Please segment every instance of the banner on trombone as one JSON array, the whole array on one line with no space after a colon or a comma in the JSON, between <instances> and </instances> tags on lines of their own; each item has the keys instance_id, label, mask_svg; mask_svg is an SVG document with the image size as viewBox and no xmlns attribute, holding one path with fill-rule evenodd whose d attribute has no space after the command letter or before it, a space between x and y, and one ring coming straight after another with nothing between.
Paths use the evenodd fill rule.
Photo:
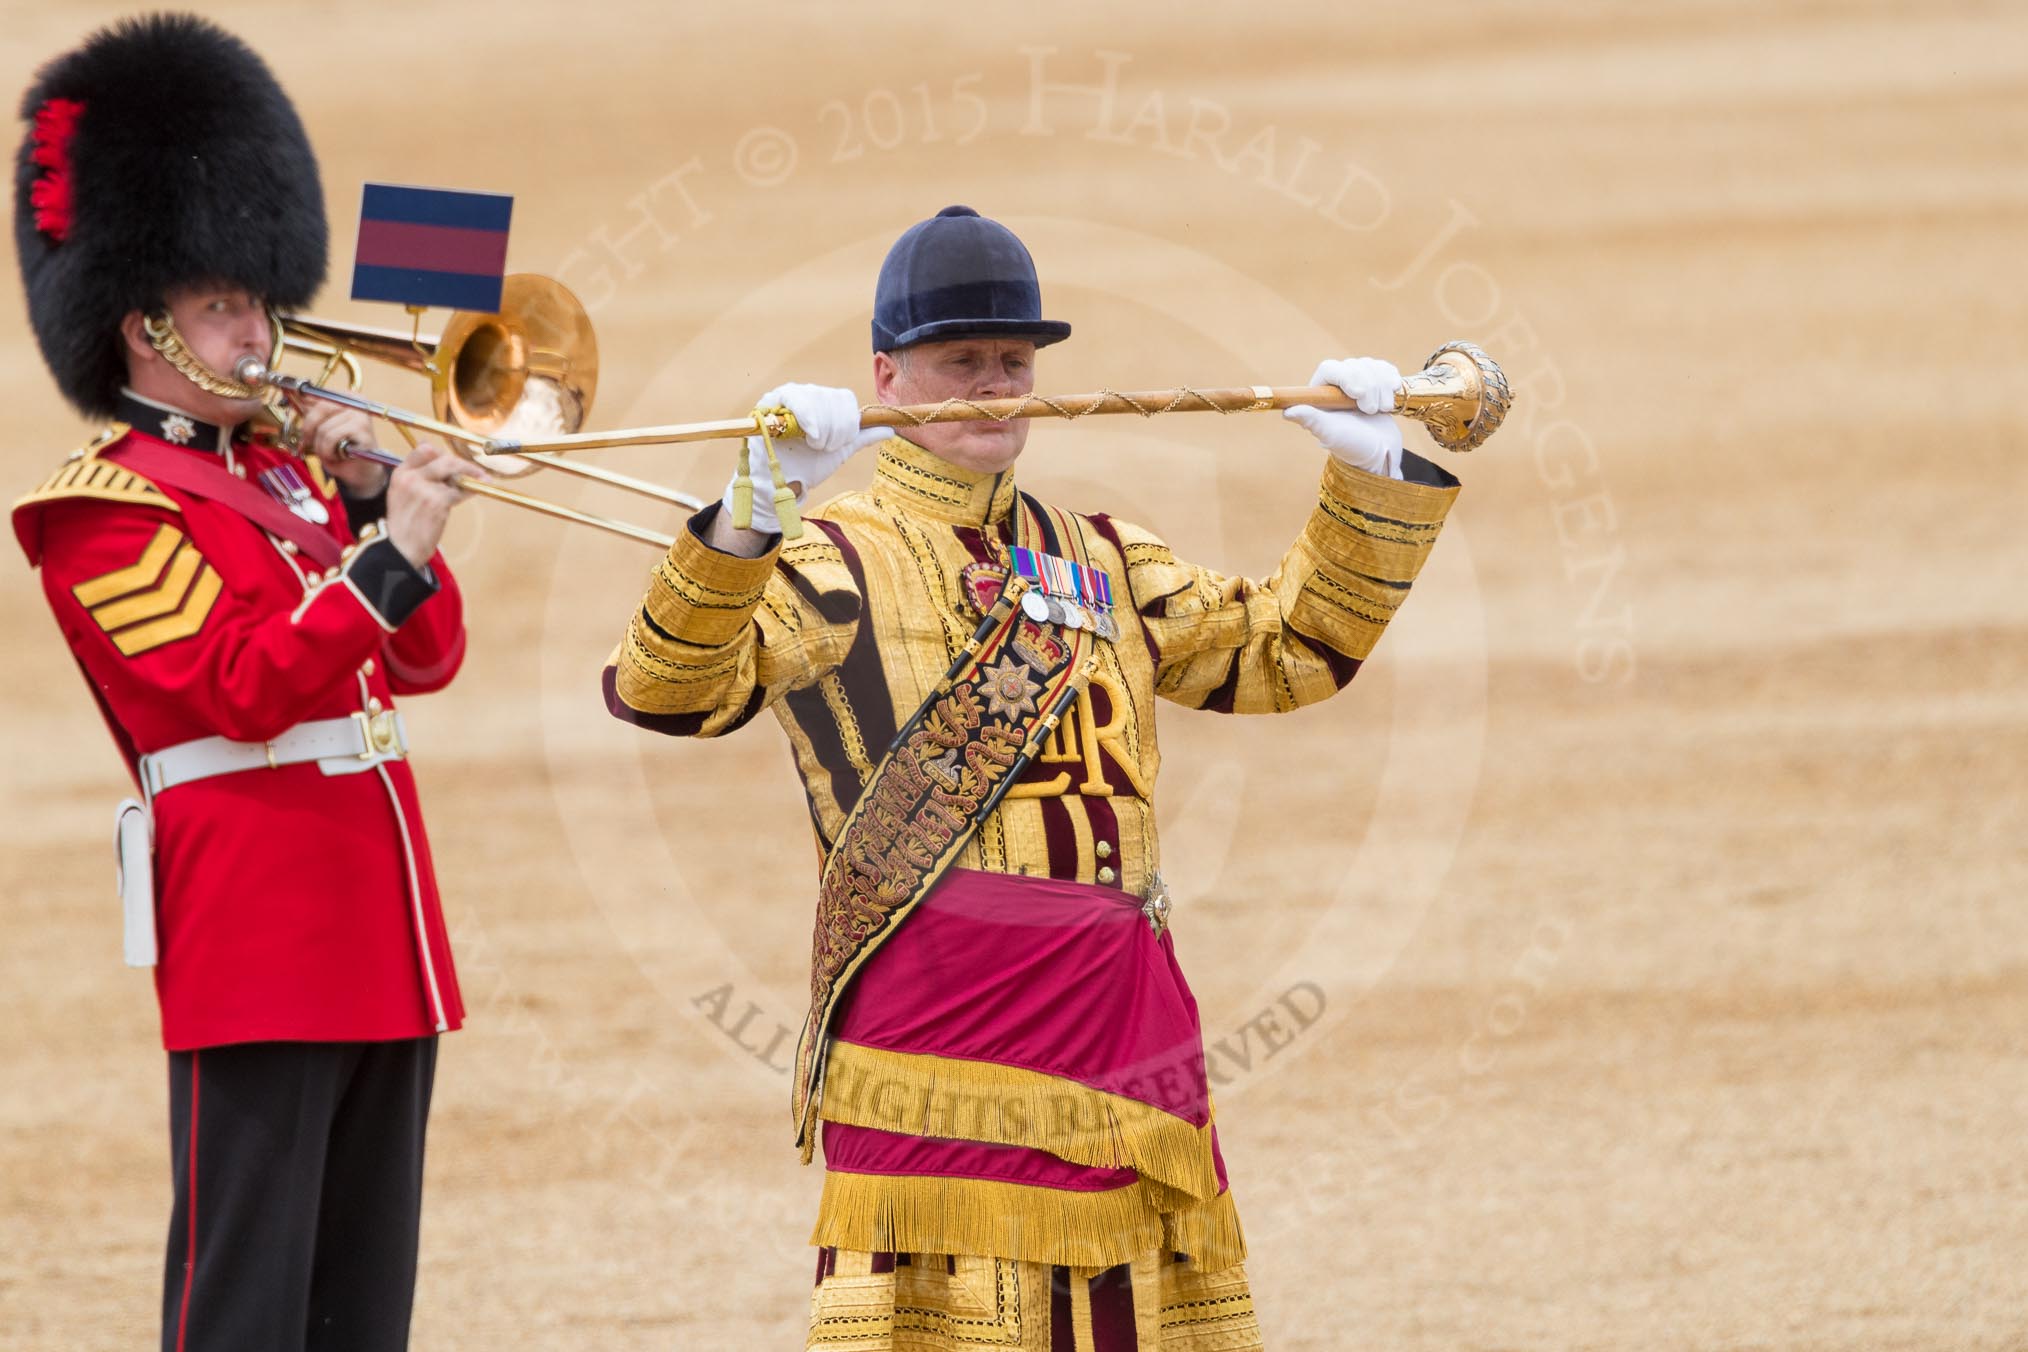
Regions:
<instances>
[{"instance_id":1,"label":"banner on trombone","mask_svg":"<svg viewBox=\"0 0 2028 1352\"><path fill-rule=\"evenodd\" d=\"M351 296L353 300L384 301L412 307L439 307L490 314L500 311L513 197L506 195L367 182L364 187Z\"/></svg>"}]
</instances>

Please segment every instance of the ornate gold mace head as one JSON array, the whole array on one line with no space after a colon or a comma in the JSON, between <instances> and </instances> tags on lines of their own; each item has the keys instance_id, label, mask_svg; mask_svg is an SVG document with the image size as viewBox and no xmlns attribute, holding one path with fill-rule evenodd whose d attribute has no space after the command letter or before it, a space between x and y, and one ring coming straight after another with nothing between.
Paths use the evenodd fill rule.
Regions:
<instances>
[{"instance_id":1,"label":"ornate gold mace head","mask_svg":"<svg viewBox=\"0 0 2028 1352\"><path fill-rule=\"evenodd\" d=\"M1459 339L1440 346L1427 361L1423 371L1404 377L1402 393L1397 398L1396 413L1422 421L1439 447L1455 452L1473 451L1498 429L1512 404L1513 396L1503 371L1479 346Z\"/></svg>"}]
</instances>

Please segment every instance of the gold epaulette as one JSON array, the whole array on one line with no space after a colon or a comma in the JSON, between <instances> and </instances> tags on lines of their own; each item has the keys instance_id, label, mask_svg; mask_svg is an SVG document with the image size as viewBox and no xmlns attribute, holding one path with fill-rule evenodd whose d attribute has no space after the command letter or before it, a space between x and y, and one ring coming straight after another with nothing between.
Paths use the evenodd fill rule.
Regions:
<instances>
[{"instance_id":1,"label":"gold epaulette","mask_svg":"<svg viewBox=\"0 0 2028 1352\"><path fill-rule=\"evenodd\" d=\"M180 513L179 505L149 480L112 462L98 459L98 452L122 439L130 431L126 424L114 423L67 457L63 465L37 488L13 503L14 511L41 502L67 498L88 498L141 504Z\"/></svg>"}]
</instances>

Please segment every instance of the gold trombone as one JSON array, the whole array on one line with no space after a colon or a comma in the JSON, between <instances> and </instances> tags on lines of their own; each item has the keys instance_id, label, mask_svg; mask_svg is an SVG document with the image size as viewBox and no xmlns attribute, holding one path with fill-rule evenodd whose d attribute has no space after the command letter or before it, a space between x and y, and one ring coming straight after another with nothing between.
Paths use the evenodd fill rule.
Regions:
<instances>
[{"instance_id":1,"label":"gold trombone","mask_svg":"<svg viewBox=\"0 0 2028 1352\"><path fill-rule=\"evenodd\" d=\"M570 453L629 445L681 443L760 436L779 505L787 493L771 442L799 435L788 409L756 409L739 418L581 433L597 388L597 340L582 306L563 284L535 274L513 274L504 279L502 307L497 316L458 311L438 338L298 316L278 318L276 346L268 362L244 358L233 374L245 385L359 408L396 426L442 437L459 455L508 480L547 468L695 511L704 501L661 485L579 462ZM1354 404L1336 387L1181 388L967 401L900 407L869 404L862 409L862 425L903 428L937 422L1187 412L1247 413L1304 405L1346 410ZM1446 451L1471 451L1493 434L1513 399L1501 367L1474 344L1455 340L1436 349L1422 370L1404 377L1395 412L1423 421ZM361 357L388 362L430 377L434 417L413 413L359 396ZM632 523L578 510L492 483L460 479L461 486L477 494L667 549L674 538ZM321 356L325 363L316 380L304 380L272 369L287 350ZM375 448L348 447L349 453L394 465L401 458ZM785 535L802 533L793 505L781 510ZM760 468L743 448L741 481ZM342 370L348 390L327 386Z\"/></svg>"},{"instance_id":2,"label":"gold trombone","mask_svg":"<svg viewBox=\"0 0 2028 1352\"><path fill-rule=\"evenodd\" d=\"M654 483L536 450L524 455L491 452L502 436L535 439L573 433L583 425L596 393L599 369L597 341L588 316L574 295L559 282L532 273L506 276L498 314L456 312L438 337L302 316L277 316L275 345L268 362L243 358L233 375L244 384L302 398L324 399L383 418L407 435L411 429L442 438L456 451L498 477L513 479L547 468L694 511L704 505L700 499ZM476 494L667 549L674 537L616 518L585 512L496 484L460 479L461 486ZM362 397L362 358L393 364L430 378L433 416L425 416ZM288 352L321 358L324 364L312 380L274 369ZM346 447L349 454L395 466L402 458L376 448ZM291 420L285 410L277 410L286 434ZM346 389L331 386L342 374Z\"/></svg>"}]
</instances>

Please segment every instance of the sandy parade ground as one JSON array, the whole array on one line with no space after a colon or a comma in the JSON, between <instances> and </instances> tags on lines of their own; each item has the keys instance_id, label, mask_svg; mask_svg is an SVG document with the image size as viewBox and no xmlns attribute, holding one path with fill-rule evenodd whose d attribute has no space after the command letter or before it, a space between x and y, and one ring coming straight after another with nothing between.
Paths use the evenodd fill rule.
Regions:
<instances>
[{"instance_id":1,"label":"sandy parade ground","mask_svg":"<svg viewBox=\"0 0 2028 1352\"><path fill-rule=\"evenodd\" d=\"M511 266L565 280L593 313L604 363L594 427L736 416L784 378L871 388L865 326L878 260L906 224L962 201L1021 232L1074 339L1043 354L1040 390L1301 383L1320 357L1372 353L1411 367L1444 339L1477 340L1507 367L1519 399L1505 430L1454 469L1466 490L1404 614L1345 697L1279 720L1164 713L1163 840L1269 1347L1295 1349L2017 1348L2028 1345L2028 947L2028 463L2020 261L2028 203L2028 11L1997 4L1551 4L950 7L604 3L567 9L360 2L330 10L227 4L208 10L269 57L317 142L333 225L333 278L320 312L391 325L400 313L345 300L362 181L410 182L515 194ZM642 734L605 715L596 677L639 597L653 551L490 504L467 506L446 545L467 594L471 652L454 687L404 704L471 1018L441 1052L413 1342L420 1349L801 1347L819 1170L798 1168L789 1140L785 1038L802 1013L813 869L800 793L772 728L696 745ZM20 556L0 587L7 751L0 781L0 1347L81 1352L149 1344L169 1200L163 1063L149 978L121 965L107 825L127 780ZM1021 474L1046 499L1148 523L1191 559L1264 575L1302 523L1322 455L1273 415L1037 423ZM0 302L5 481L25 493L92 431L57 399L11 283ZM0 70L9 91L117 8L10 0ZM604 462L713 498L732 464L728 444L615 452ZM680 513L538 479L555 497L674 528ZM419 380L375 368L372 394L419 406Z\"/></svg>"}]
</instances>

